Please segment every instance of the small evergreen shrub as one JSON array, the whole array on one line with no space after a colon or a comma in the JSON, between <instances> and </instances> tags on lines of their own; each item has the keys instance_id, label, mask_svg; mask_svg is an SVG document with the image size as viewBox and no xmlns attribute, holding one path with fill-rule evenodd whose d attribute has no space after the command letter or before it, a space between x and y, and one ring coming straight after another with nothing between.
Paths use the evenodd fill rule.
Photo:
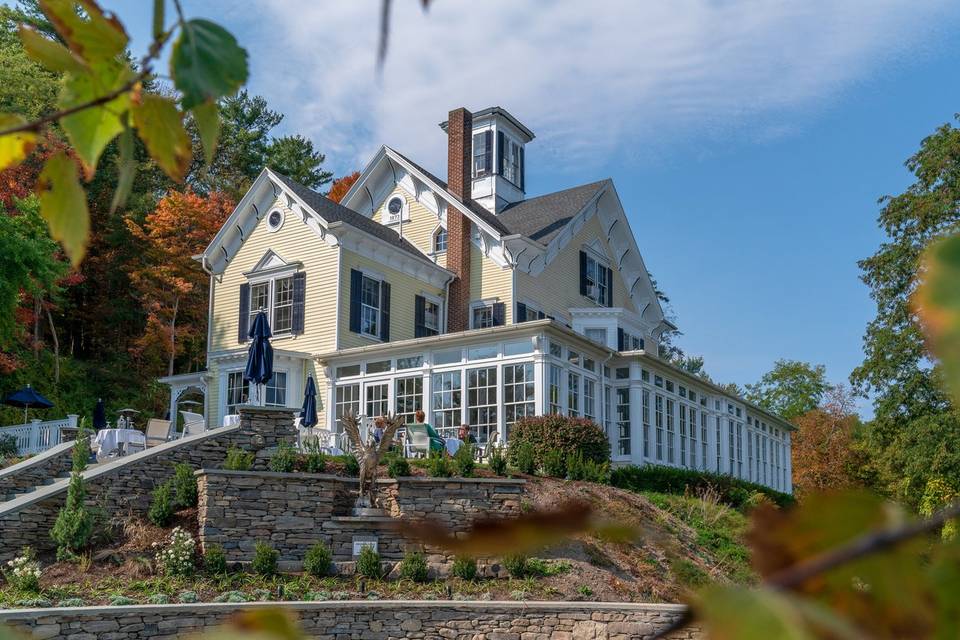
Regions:
<instances>
[{"instance_id":1,"label":"small evergreen shrub","mask_svg":"<svg viewBox=\"0 0 960 640\"><path fill-rule=\"evenodd\" d=\"M270 460L269 466L271 471L283 473L290 473L294 471L296 460L296 453L292 444L285 442L281 442Z\"/></svg>"},{"instance_id":2,"label":"small evergreen shrub","mask_svg":"<svg viewBox=\"0 0 960 640\"><path fill-rule=\"evenodd\" d=\"M254 461L254 454L234 446L231 446L227 451L226 458L223 467L225 470L244 471L250 470Z\"/></svg>"},{"instance_id":3,"label":"small evergreen shrub","mask_svg":"<svg viewBox=\"0 0 960 640\"><path fill-rule=\"evenodd\" d=\"M206 547L203 559L206 572L210 574L224 574L227 570L227 561L225 552L222 546L218 544L212 544Z\"/></svg>"},{"instance_id":4,"label":"small evergreen shrub","mask_svg":"<svg viewBox=\"0 0 960 640\"><path fill-rule=\"evenodd\" d=\"M566 464L567 477L571 480L576 481L581 481L586 480L586 472L585 465L582 454L578 451L570 453L567 457Z\"/></svg>"},{"instance_id":5,"label":"small evergreen shrub","mask_svg":"<svg viewBox=\"0 0 960 640\"><path fill-rule=\"evenodd\" d=\"M536 462L533 445L528 442L517 442L511 441L508 451L508 455L513 465L517 467L520 472L530 475L534 474L536 470Z\"/></svg>"},{"instance_id":6,"label":"small evergreen shrub","mask_svg":"<svg viewBox=\"0 0 960 640\"><path fill-rule=\"evenodd\" d=\"M277 572L277 564L279 557L279 552L273 548L270 544L262 541L257 541L255 545L254 557L251 563L251 569L256 573L263 576L274 576Z\"/></svg>"},{"instance_id":7,"label":"small evergreen shrub","mask_svg":"<svg viewBox=\"0 0 960 640\"><path fill-rule=\"evenodd\" d=\"M17 457L19 452L17 444L16 437L11 434L0 435L0 456L6 458Z\"/></svg>"},{"instance_id":8,"label":"small evergreen shrub","mask_svg":"<svg viewBox=\"0 0 960 640\"><path fill-rule=\"evenodd\" d=\"M308 549L305 555L303 565L305 572L314 577L324 577L330 574L332 562L332 554L328 546L322 541L318 541Z\"/></svg>"},{"instance_id":9,"label":"small evergreen shrub","mask_svg":"<svg viewBox=\"0 0 960 640\"><path fill-rule=\"evenodd\" d=\"M83 428L78 433L77 437L72 448L72 471L80 473L85 470L89 462L91 453L90 436Z\"/></svg>"},{"instance_id":10,"label":"small evergreen shrub","mask_svg":"<svg viewBox=\"0 0 960 640\"><path fill-rule=\"evenodd\" d=\"M94 521L93 516L85 505L85 490L83 477L80 472L74 471L71 476L65 503L59 513L51 532L51 538L58 544L57 559L66 559L75 557L78 553L87 547L94 530Z\"/></svg>"},{"instance_id":11,"label":"small evergreen shrub","mask_svg":"<svg viewBox=\"0 0 960 640\"><path fill-rule=\"evenodd\" d=\"M453 466L450 459L445 452L431 452L428 462L427 470L430 477L439 478L446 478L453 476Z\"/></svg>"},{"instance_id":12,"label":"small evergreen shrub","mask_svg":"<svg viewBox=\"0 0 960 640\"><path fill-rule=\"evenodd\" d=\"M503 447L495 446L491 448L488 458L489 467L494 474L498 476L505 476L507 469L507 457Z\"/></svg>"},{"instance_id":13,"label":"small evergreen shrub","mask_svg":"<svg viewBox=\"0 0 960 640\"><path fill-rule=\"evenodd\" d=\"M475 558L464 556L457 556L454 560L451 569L451 575L466 580L474 580L477 574L477 564Z\"/></svg>"},{"instance_id":14,"label":"small evergreen shrub","mask_svg":"<svg viewBox=\"0 0 960 640\"><path fill-rule=\"evenodd\" d=\"M528 444L533 448L534 467L543 467L548 451L559 450L564 458L575 452L580 452L584 460L593 460L598 463L610 461L610 445L604 430L590 419L551 414L543 416L521 418L511 427L509 456L511 463L519 469L520 465L514 456L523 450L522 444Z\"/></svg>"},{"instance_id":15,"label":"small evergreen shrub","mask_svg":"<svg viewBox=\"0 0 960 640\"><path fill-rule=\"evenodd\" d=\"M458 449L453 457L453 461L456 472L459 477L469 478L474 476L475 463L474 452L475 450L473 445L465 442Z\"/></svg>"},{"instance_id":16,"label":"small evergreen shrub","mask_svg":"<svg viewBox=\"0 0 960 640\"><path fill-rule=\"evenodd\" d=\"M426 559L421 551L407 551L401 563L400 573L400 577L415 582L426 582L428 578L428 567Z\"/></svg>"},{"instance_id":17,"label":"small evergreen shrub","mask_svg":"<svg viewBox=\"0 0 960 640\"><path fill-rule=\"evenodd\" d=\"M410 466L408 461L404 457L397 455L389 457L388 462L388 475L393 478L405 477L410 475Z\"/></svg>"},{"instance_id":18,"label":"small evergreen shrub","mask_svg":"<svg viewBox=\"0 0 960 640\"><path fill-rule=\"evenodd\" d=\"M174 502L177 508L187 508L197 506L198 500L198 495L197 480L192 468L187 463L179 463L174 466L173 488L174 492Z\"/></svg>"},{"instance_id":19,"label":"small evergreen shrub","mask_svg":"<svg viewBox=\"0 0 960 640\"><path fill-rule=\"evenodd\" d=\"M736 508L741 508L746 506L754 492L763 493L780 507L788 507L794 503L793 496L773 490L768 487L736 478L729 475L671 467L662 465L620 466L610 473L610 485L633 491L649 491L668 494L683 495L688 492L694 493L709 489L716 492L723 504Z\"/></svg>"},{"instance_id":20,"label":"small evergreen shrub","mask_svg":"<svg viewBox=\"0 0 960 640\"><path fill-rule=\"evenodd\" d=\"M353 477L359 476L360 468L359 462L355 456L349 453L345 458L344 463L344 470L345 475Z\"/></svg>"},{"instance_id":21,"label":"small evergreen shrub","mask_svg":"<svg viewBox=\"0 0 960 640\"><path fill-rule=\"evenodd\" d=\"M566 466L565 455L560 449L551 449L544 454L543 461L543 471L545 476L556 478L566 478Z\"/></svg>"},{"instance_id":22,"label":"small evergreen shrub","mask_svg":"<svg viewBox=\"0 0 960 640\"><path fill-rule=\"evenodd\" d=\"M378 579L382 577L382 568L380 555L370 546L364 546L361 551L356 561L356 575L374 579Z\"/></svg>"},{"instance_id":23,"label":"small evergreen shrub","mask_svg":"<svg viewBox=\"0 0 960 640\"><path fill-rule=\"evenodd\" d=\"M528 560L527 556L522 554L511 554L503 557L503 562L504 566L512 577L519 579L526 577L530 574L529 573L527 564Z\"/></svg>"},{"instance_id":24,"label":"small evergreen shrub","mask_svg":"<svg viewBox=\"0 0 960 640\"><path fill-rule=\"evenodd\" d=\"M159 485L153 490L151 505L148 512L148 520L156 526L165 527L169 524L172 519L174 514L173 495L173 489L172 482L168 481Z\"/></svg>"},{"instance_id":25,"label":"small evergreen shrub","mask_svg":"<svg viewBox=\"0 0 960 640\"><path fill-rule=\"evenodd\" d=\"M304 458L304 470L308 473L323 473L326 469L326 455L314 447L309 449Z\"/></svg>"}]
</instances>

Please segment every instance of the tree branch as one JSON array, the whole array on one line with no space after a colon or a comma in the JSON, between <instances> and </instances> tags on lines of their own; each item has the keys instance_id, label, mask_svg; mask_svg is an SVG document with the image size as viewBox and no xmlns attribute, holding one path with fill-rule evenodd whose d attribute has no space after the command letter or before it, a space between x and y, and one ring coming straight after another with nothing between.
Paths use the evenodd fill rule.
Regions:
<instances>
[{"instance_id":1,"label":"tree branch","mask_svg":"<svg viewBox=\"0 0 960 640\"><path fill-rule=\"evenodd\" d=\"M927 519L908 523L894 528L869 532L843 545L827 551L771 575L760 585L778 591L789 590L800 585L809 579L869 555L892 548L915 537L935 531L943 526L947 521L960 516L960 500ZM680 629L684 628L697 618L689 607L682 616L653 636L653 640L659 640Z\"/></svg>"}]
</instances>

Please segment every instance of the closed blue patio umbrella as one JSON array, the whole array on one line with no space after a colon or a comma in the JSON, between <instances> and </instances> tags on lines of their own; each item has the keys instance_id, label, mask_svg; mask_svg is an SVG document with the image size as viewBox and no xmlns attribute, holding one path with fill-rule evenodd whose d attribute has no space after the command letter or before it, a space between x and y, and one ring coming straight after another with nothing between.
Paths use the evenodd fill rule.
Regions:
<instances>
[{"instance_id":1,"label":"closed blue patio umbrella","mask_svg":"<svg viewBox=\"0 0 960 640\"><path fill-rule=\"evenodd\" d=\"M104 401L99 397L93 412L92 425L95 430L99 430L107 428L107 422Z\"/></svg>"},{"instance_id":2,"label":"closed blue patio umbrella","mask_svg":"<svg viewBox=\"0 0 960 640\"><path fill-rule=\"evenodd\" d=\"M248 335L251 340L244 376L244 380L257 384L258 403L261 395L259 387L269 381L273 375L273 350L269 340L273 336L265 312L261 310L256 317Z\"/></svg>"},{"instance_id":3,"label":"closed blue patio umbrella","mask_svg":"<svg viewBox=\"0 0 960 640\"><path fill-rule=\"evenodd\" d=\"M300 414L302 427L312 427L318 423L318 418L316 404L316 396L317 392L314 380L312 376L308 376L305 392L304 400Z\"/></svg>"},{"instance_id":4,"label":"closed blue patio umbrella","mask_svg":"<svg viewBox=\"0 0 960 640\"><path fill-rule=\"evenodd\" d=\"M29 384L24 388L11 393L6 396L3 402L6 406L22 407L24 410L24 423L26 423L29 408L49 408L54 406L52 402L37 392Z\"/></svg>"}]
</instances>

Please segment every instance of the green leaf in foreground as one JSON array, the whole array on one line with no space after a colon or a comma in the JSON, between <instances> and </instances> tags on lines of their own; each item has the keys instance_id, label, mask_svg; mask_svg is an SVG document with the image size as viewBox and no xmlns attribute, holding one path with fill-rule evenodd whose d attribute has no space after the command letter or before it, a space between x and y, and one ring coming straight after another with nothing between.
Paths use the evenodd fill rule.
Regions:
<instances>
[{"instance_id":1,"label":"green leaf in foreground","mask_svg":"<svg viewBox=\"0 0 960 640\"><path fill-rule=\"evenodd\" d=\"M128 42L128 37L122 24L112 13L105 13L94 0L39 0L40 7L66 42L71 50L88 62L98 62L112 59L123 52Z\"/></svg>"},{"instance_id":2,"label":"green leaf in foreground","mask_svg":"<svg viewBox=\"0 0 960 640\"><path fill-rule=\"evenodd\" d=\"M247 53L230 33L215 23L201 19L192 19L183 24L180 35L173 47L170 63L171 72L176 88L183 93L182 105L186 109L191 109L203 103L234 94L248 79Z\"/></svg>"},{"instance_id":3,"label":"green leaf in foreground","mask_svg":"<svg viewBox=\"0 0 960 640\"><path fill-rule=\"evenodd\" d=\"M694 608L705 624L709 637L715 640L812 640L825 637L840 639L859 640L863 635L822 605L798 597L765 589L753 589L742 587L717 587L708 588L700 593Z\"/></svg>"},{"instance_id":4,"label":"green leaf in foreground","mask_svg":"<svg viewBox=\"0 0 960 640\"><path fill-rule=\"evenodd\" d=\"M63 150L49 158L39 178L38 187L42 215L47 221L52 237L61 243L72 263L76 265L81 261L84 255L89 234L90 223L85 194L80 184L76 163Z\"/></svg>"},{"instance_id":5,"label":"green leaf in foreground","mask_svg":"<svg viewBox=\"0 0 960 640\"><path fill-rule=\"evenodd\" d=\"M161 96L149 94L143 96L140 104L133 107L133 118L140 137L144 142L151 156L168 176L177 181L182 181L188 169L192 156L192 152L190 140L183 125L183 116L172 100Z\"/></svg>"},{"instance_id":6,"label":"green leaf in foreground","mask_svg":"<svg viewBox=\"0 0 960 640\"><path fill-rule=\"evenodd\" d=\"M22 24L19 29L19 37L28 56L52 72L69 72L73 73L82 72L86 65L81 59L63 45L41 34L33 28Z\"/></svg>"},{"instance_id":7,"label":"green leaf in foreground","mask_svg":"<svg viewBox=\"0 0 960 640\"><path fill-rule=\"evenodd\" d=\"M204 151L205 161L208 166L211 163L216 150L220 129L220 121L217 103L213 101L209 101L193 108L192 112L200 137L202 145Z\"/></svg>"},{"instance_id":8,"label":"green leaf in foreground","mask_svg":"<svg viewBox=\"0 0 960 640\"><path fill-rule=\"evenodd\" d=\"M111 214L126 203L132 188L137 166L135 156L133 132L130 128L125 128L118 140L118 176L110 209Z\"/></svg>"},{"instance_id":9,"label":"green leaf in foreground","mask_svg":"<svg viewBox=\"0 0 960 640\"><path fill-rule=\"evenodd\" d=\"M912 301L923 327L930 349L942 363L947 383L950 387L955 400L960 401L960 235L955 235L931 244L924 254L920 280Z\"/></svg>"},{"instance_id":10,"label":"green leaf in foreground","mask_svg":"<svg viewBox=\"0 0 960 640\"><path fill-rule=\"evenodd\" d=\"M0 170L19 164L32 150L35 146L37 137L33 131L24 131L0 136ZM14 114L0 114L0 130L25 124L26 120L21 116Z\"/></svg>"}]
</instances>

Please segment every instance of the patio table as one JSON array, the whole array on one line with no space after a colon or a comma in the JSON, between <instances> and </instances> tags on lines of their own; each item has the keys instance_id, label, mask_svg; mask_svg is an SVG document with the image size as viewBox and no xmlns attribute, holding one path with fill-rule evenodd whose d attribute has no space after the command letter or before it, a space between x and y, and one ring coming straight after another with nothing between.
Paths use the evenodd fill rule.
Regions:
<instances>
[{"instance_id":1,"label":"patio table","mask_svg":"<svg viewBox=\"0 0 960 640\"><path fill-rule=\"evenodd\" d=\"M121 444L128 453L130 449L129 445L138 445L142 448L146 446L146 441L144 433L135 429L100 429L94 439L94 443L100 455L108 455L115 451L121 451Z\"/></svg>"}]
</instances>

